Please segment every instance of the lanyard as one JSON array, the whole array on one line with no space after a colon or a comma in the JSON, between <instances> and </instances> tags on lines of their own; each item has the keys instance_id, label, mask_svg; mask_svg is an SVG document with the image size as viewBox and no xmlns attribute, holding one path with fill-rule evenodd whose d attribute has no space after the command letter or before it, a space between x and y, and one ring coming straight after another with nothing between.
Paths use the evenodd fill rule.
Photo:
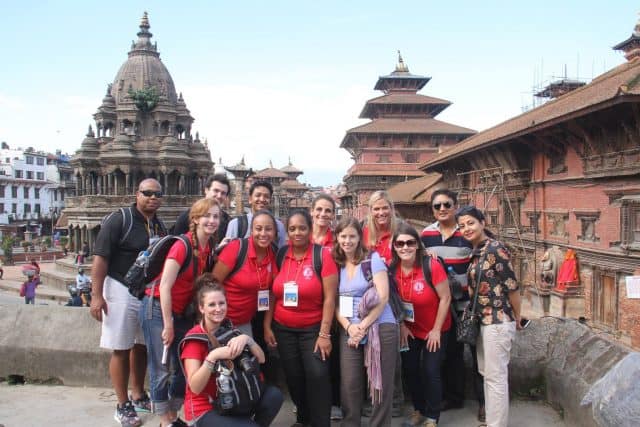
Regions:
<instances>
[{"instance_id":1,"label":"lanyard","mask_svg":"<svg viewBox=\"0 0 640 427\"><path fill-rule=\"evenodd\" d=\"M297 279L302 265L304 262L306 258L306 251L305 254L301 260L296 260L293 253L293 245L290 250L291 250L291 259L294 260L297 264L295 275L295 276L292 282L297 283ZM287 266L287 273L285 278L285 282L289 281L291 280L287 280L290 276L290 269L292 262L289 262Z\"/></svg>"},{"instance_id":2,"label":"lanyard","mask_svg":"<svg viewBox=\"0 0 640 427\"><path fill-rule=\"evenodd\" d=\"M412 297L413 289L413 284L415 271L412 267L412 270L410 276L404 276L403 272L400 266L400 296L403 301L410 302ZM405 295L405 278L410 278L409 285L409 294L407 298Z\"/></svg>"},{"instance_id":3,"label":"lanyard","mask_svg":"<svg viewBox=\"0 0 640 427\"><path fill-rule=\"evenodd\" d=\"M259 265L258 266L257 257L256 260L252 260L255 268L256 269L256 273L258 284L258 290L265 290L269 288L269 282L268 278L265 278L265 281L264 286L261 279L261 275L262 267L263 266ZM267 255L263 260L264 263L265 258L268 262L268 264L271 264L271 258L270 253L267 253Z\"/></svg>"}]
</instances>

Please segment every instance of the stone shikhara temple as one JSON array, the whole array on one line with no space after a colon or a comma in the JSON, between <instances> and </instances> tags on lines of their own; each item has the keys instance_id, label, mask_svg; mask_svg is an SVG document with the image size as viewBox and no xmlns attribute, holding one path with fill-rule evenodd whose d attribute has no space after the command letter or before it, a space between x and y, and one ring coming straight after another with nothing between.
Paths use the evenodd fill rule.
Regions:
<instances>
[{"instance_id":1,"label":"stone shikhara temple","mask_svg":"<svg viewBox=\"0 0 640 427\"><path fill-rule=\"evenodd\" d=\"M64 213L73 243L77 246L79 242L88 241L91 249L103 217L117 208L132 203L139 181L152 176L162 184L165 195L160 213L166 223L173 221L179 213L201 196L204 182L212 172L211 156L207 146L200 142L198 134L193 138L191 133L193 120L181 94L177 94L174 83L158 52L156 43L152 43L148 17L145 11L140 24L137 41L133 43L127 59L121 67L94 115L96 132L90 126L86 136L71 162L76 180L76 196L67 198Z\"/></svg>"}]
</instances>

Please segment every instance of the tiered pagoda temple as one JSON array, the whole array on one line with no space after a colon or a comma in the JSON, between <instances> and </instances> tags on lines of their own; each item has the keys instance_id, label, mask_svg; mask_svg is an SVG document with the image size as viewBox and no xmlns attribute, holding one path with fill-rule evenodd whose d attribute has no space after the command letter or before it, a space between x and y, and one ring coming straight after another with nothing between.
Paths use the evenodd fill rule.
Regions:
<instances>
[{"instance_id":1,"label":"tiered pagoda temple","mask_svg":"<svg viewBox=\"0 0 640 427\"><path fill-rule=\"evenodd\" d=\"M363 218L366 213L366 205L371 193L377 190L386 189L397 183L426 175L418 166L449 147L474 134L474 130L437 120L435 117L451 104L449 101L423 95L417 93L430 81L430 77L411 74L399 52L396 68L390 75L379 77L374 89L382 91L384 95L367 101L359 118L369 118L371 122L348 130L340 146L349 152L355 163L348 171L344 179L348 191L341 197L344 214Z\"/></svg>"},{"instance_id":2,"label":"tiered pagoda temple","mask_svg":"<svg viewBox=\"0 0 640 427\"><path fill-rule=\"evenodd\" d=\"M156 178L162 185L165 196L160 213L167 223L172 222L180 212L201 196L203 183L212 172L211 155L206 145L200 142L198 134L193 138L191 133L193 120L181 94L177 94L171 75L161 60L156 43L152 43L148 17L145 11L139 27L138 40L132 44L128 57L118 72L94 116L96 132L91 127L71 163L77 180L75 197L67 198L64 213L74 244L87 240L91 248L103 217L114 209L132 203L139 182L148 177Z\"/></svg>"}]
</instances>

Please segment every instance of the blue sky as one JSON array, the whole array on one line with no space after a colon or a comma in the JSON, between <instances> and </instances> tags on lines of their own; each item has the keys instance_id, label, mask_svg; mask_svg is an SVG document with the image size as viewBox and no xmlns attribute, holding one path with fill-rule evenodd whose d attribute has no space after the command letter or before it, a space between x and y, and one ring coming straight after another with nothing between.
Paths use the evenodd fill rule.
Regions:
<instances>
[{"instance_id":1,"label":"blue sky","mask_svg":"<svg viewBox=\"0 0 640 427\"><path fill-rule=\"evenodd\" d=\"M153 40L195 120L194 130L208 140L214 162L237 163L243 155L253 168L265 168L271 160L276 167L284 166L291 155L294 164L305 171L300 180L317 185L337 184L351 164L348 153L338 147L346 130L364 122L357 118L366 100L381 95L372 89L378 77L393 71L399 48L411 72L432 77L431 81L420 93L450 100L453 104L437 118L481 131L522 112L523 107L532 103L532 87L564 74L589 79L624 61L622 54L610 48L629 36L638 19L639 3L630 0L604 1L415 1L390 2L366 1L253 1L235 2L209 1L169 2L163 1L43 2L38 1L5 2L0 20L0 139L12 146L53 151L56 147L72 154L78 148L108 85L116 74L136 36L142 11L148 10Z\"/></svg>"}]
</instances>

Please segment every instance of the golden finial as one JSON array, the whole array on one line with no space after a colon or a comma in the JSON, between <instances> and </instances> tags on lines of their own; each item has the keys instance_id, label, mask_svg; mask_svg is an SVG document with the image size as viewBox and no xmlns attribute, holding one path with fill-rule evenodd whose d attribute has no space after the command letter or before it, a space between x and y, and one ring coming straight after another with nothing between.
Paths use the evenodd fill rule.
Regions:
<instances>
[{"instance_id":1,"label":"golden finial","mask_svg":"<svg viewBox=\"0 0 640 427\"><path fill-rule=\"evenodd\" d=\"M140 28L146 28L146 29L150 28L147 11L144 11L143 16L141 19Z\"/></svg>"},{"instance_id":2,"label":"golden finial","mask_svg":"<svg viewBox=\"0 0 640 427\"><path fill-rule=\"evenodd\" d=\"M407 72L409 71L407 65L404 63L400 50L397 50L398 56L398 63L396 66L396 67L395 71L400 72Z\"/></svg>"}]
</instances>

